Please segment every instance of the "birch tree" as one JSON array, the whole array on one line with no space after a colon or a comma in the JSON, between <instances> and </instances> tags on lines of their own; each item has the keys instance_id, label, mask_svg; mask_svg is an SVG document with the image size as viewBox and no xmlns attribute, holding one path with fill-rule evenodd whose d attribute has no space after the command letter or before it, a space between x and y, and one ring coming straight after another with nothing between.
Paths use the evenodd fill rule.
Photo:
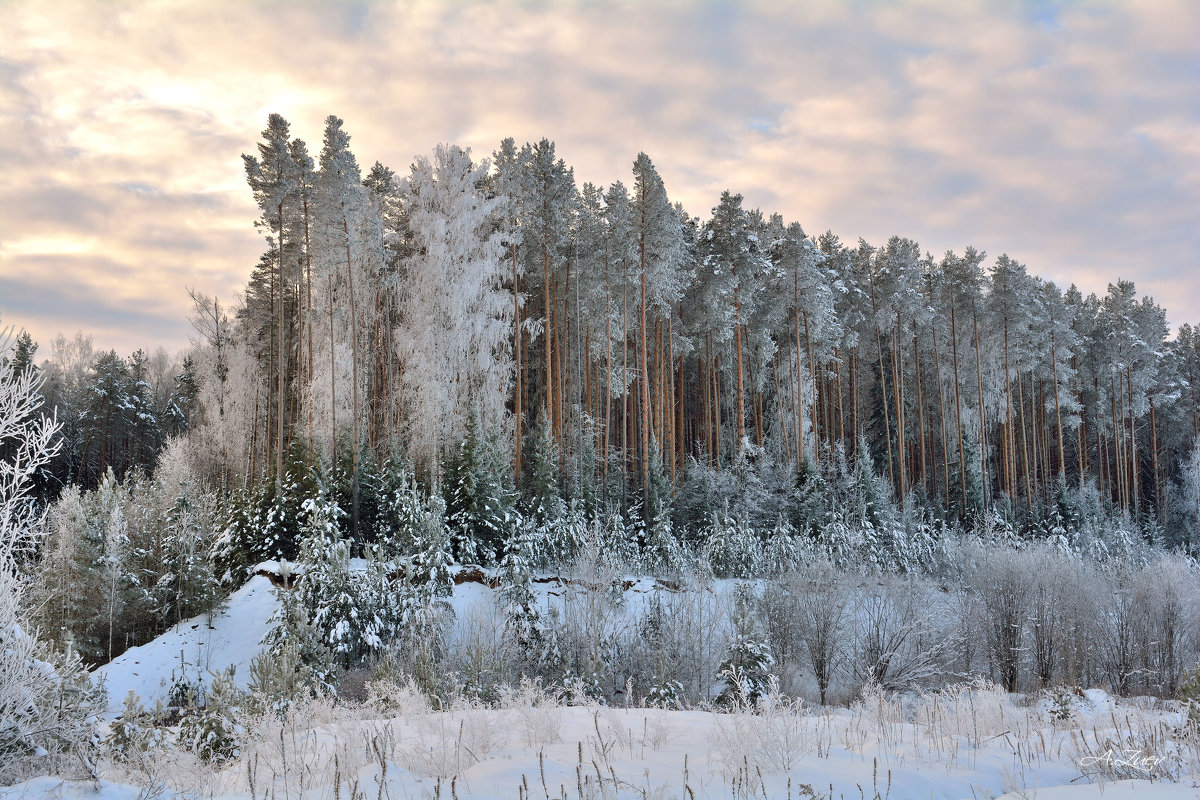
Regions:
<instances>
[{"instance_id":1,"label":"birch tree","mask_svg":"<svg viewBox=\"0 0 1200 800\"><path fill-rule=\"evenodd\" d=\"M485 430L503 424L513 370L508 330L513 318L512 297L504 286L503 241L493 225L504 201L487 197L482 188L489 168L488 161L473 165L469 152L452 145L441 145L432 158L418 157L402 190L414 255L407 266L399 329L394 337L403 368L400 388L405 414L405 437L410 459L418 468L436 476L440 457L465 436L471 413L477 414Z\"/></svg>"}]
</instances>

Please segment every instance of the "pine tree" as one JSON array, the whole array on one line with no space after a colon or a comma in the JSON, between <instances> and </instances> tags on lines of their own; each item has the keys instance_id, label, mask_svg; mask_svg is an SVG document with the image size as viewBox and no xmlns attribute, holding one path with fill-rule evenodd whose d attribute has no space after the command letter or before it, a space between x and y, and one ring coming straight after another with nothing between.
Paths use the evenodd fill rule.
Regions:
<instances>
[{"instance_id":1,"label":"pine tree","mask_svg":"<svg viewBox=\"0 0 1200 800\"><path fill-rule=\"evenodd\" d=\"M500 583L499 596L502 602L505 616L505 632L525 669L534 670L540 665L547 643L547 631L533 586L533 569L540 556L536 551L536 541L530 530L521 528L517 530L505 543L505 554L500 565Z\"/></svg>"},{"instance_id":2,"label":"pine tree","mask_svg":"<svg viewBox=\"0 0 1200 800\"><path fill-rule=\"evenodd\" d=\"M749 587L743 584L737 590L732 614L733 636L726 657L719 667L719 674L722 679L724 686L716 701L720 704L735 708L756 705L771 688L770 668L774 661L769 646L754 617L752 598Z\"/></svg>"},{"instance_id":3,"label":"pine tree","mask_svg":"<svg viewBox=\"0 0 1200 800\"><path fill-rule=\"evenodd\" d=\"M634 181L631 211L633 223L631 233L635 242L639 281L639 363L641 398L640 416L642 477L641 486L644 493L649 490L650 472L650 441L653 424L648 346L648 308L658 317L669 318L683 293L683 278L678 269L682 240L679 216L667 197L664 184L647 155L640 152L633 165ZM656 413L663 413L661 405Z\"/></svg>"}]
</instances>

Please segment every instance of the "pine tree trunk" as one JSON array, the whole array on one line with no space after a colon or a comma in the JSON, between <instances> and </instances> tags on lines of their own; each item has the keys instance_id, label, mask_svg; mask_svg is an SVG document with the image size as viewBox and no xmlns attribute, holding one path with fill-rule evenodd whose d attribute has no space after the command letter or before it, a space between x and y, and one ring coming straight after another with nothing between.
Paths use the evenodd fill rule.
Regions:
<instances>
[{"instance_id":1,"label":"pine tree trunk","mask_svg":"<svg viewBox=\"0 0 1200 800\"><path fill-rule=\"evenodd\" d=\"M551 291L549 254L547 246L543 243L543 249L544 321L543 339L545 354L545 387L544 412L547 416L546 422L553 438L557 441L553 415L555 407L553 394L554 382L554 375L552 367L553 306L551 302Z\"/></svg>"},{"instance_id":2,"label":"pine tree trunk","mask_svg":"<svg viewBox=\"0 0 1200 800\"><path fill-rule=\"evenodd\" d=\"M646 315L646 263L644 225L639 240L640 268L640 340L641 408L640 412L642 484L643 493L647 490L649 485L649 472L650 394L648 375Z\"/></svg>"},{"instance_id":3,"label":"pine tree trunk","mask_svg":"<svg viewBox=\"0 0 1200 800\"><path fill-rule=\"evenodd\" d=\"M715 465L719 468L722 462L721 457L722 438L723 438L721 414L722 403L720 381L720 354L714 352L712 369L713 383L714 413L714 434L716 446Z\"/></svg>"},{"instance_id":4,"label":"pine tree trunk","mask_svg":"<svg viewBox=\"0 0 1200 800\"><path fill-rule=\"evenodd\" d=\"M1157 516L1161 523L1165 522L1166 498L1166 486L1160 471L1158 452L1156 416L1153 393L1148 396L1149 402L1152 445L1152 463L1155 485L1155 499Z\"/></svg>"},{"instance_id":5,"label":"pine tree trunk","mask_svg":"<svg viewBox=\"0 0 1200 800\"><path fill-rule=\"evenodd\" d=\"M336 444L336 382L335 359L335 341L333 295L333 278L332 273L328 277L329 307L330 377L331 403L331 417L330 460L331 465L336 465L337 461Z\"/></svg>"},{"instance_id":6,"label":"pine tree trunk","mask_svg":"<svg viewBox=\"0 0 1200 800\"><path fill-rule=\"evenodd\" d=\"M622 379L623 383L622 404L622 505L625 504L628 481L629 451L629 421L630 405L629 401L630 387L628 364L629 347L628 334L628 282L627 269L623 261L622 333L622 356L623 366Z\"/></svg>"},{"instance_id":7,"label":"pine tree trunk","mask_svg":"<svg viewBox=\"0 0 1200 800\"><path fill-rule=\"evenodd\" d=\"M608 499L608 469L610 442L610 430L612 423L612 395L611 391L612 369L611 305L611 293L609 283L609 259L606 253L605 264L605 337L606 349L604 391L604 420L602 438L602 457L603 463L602 470L605 495Z\"/></svg>"},{"instance_id":8,"label":"pine tree trunk","mask_svg":"<svg viewBox=\"0 0 1200 800\"><path fill-rule=\"evenodd\" d=\"M1056 342L1052 319L1051 342L1052 377L1054 397L1056 424L1056 436L1058 452L1057 473L1059 479L1065 481L1065 457L1063 437L1061 411L1059 397L1059 383L1057 369Z\"/></svg>"},{"instance_id":9,"label":"pine tree trunk","mask_svg":"<svg viewBox=\"0 0 1200 800\"><path fill-rule=\"evenodd\" d=\"M676 455L677 441L681 435L681 426L678 422L676 410L681 401L682 386L677 386L675 380L675 358L673 352L673 344L672 315L667 317L667 352L668 390L669 440L666 444L666 452L670 453L669 461L671 482L674 487L676 478Z\"/></svg>"},{"instance_id":10,"label":"pine tree trunk","mask_svg":"<svg viewBox=\"0 0 1200 800\"><path fill-rule=\"evenodd\" d=\"M522 406L523 386L523 350L518 257L517 245L513 244L510 248L512 259L514 320L514 355L515 363L514 376L515 380L514 399L514 444L513 467L514 485L519 492L522 483L523 466L522 461L523 410Z\"/></svg>"},{"instance_id":11,"label":"pine tree trunk","mask_svg":"<svg viewBox=\"0 0 1200 800\"><path fill-rule=\"evenodd\" d=\"M714 449L712 431L712 411L710 366L711 362L711 333L706 332L705 339L705 352L703 357L700 361L699 369L701 382L702 422L702 434L705 447L705 454L710 466L716 466L713 457Z\"/></svg>"},{"instance_id":12,"label":"pine tree trunk","mask_svg":"<svg viewBox=\"0 0 1200 800\"><path fill-rule=\"evenodd\" d=\"M685 403L686 395L684 379L684 366L683 355L678 357L676 388L677 394L676 423L674 432L676 451L676 455L672 462L672 483L673 487L678 485L676 474L676 470L682 471L684 466L685 450Z\"/></svg>"},{"instance_id":13,"label":"pine tree trunk","mask_svg":"<svg viewBox=\"0 0 1200 800\"><path fill-rule=\"evenodd\" d=\"M1009 352L1009 333L1008 326L1009 320L1007 315L1004 319L1004 333L1005 383L1005 419L1002 440L1006 490L1011 501L1015 494L1014 475L1014 467L1012 459L1012 407L1011 376Z\"/></svg>"},{"instance_id":14,"label":"pine tree trunk","mask_svg":"<svg viewBox=\"0 0 1200 800\"><path fill-rule=\"evenodd\" d=\"M805 348L810 374L810 384L812 388L813 402L810 415L810 423L812 427L813 441L813 462L815 467L819 462L819 448L817 424L817 409L818 397L815 360L811 342L809 322L806 310L803 315L805 338Z\"/></svg>"},{"instance_id":15,"label":"pine tree trunk","mask_svg":"<svg viewBox=\"0 0 1200 800\"><path fill-rule=\"evenodd\" d=\"M1137 451L1136 421L1134 412L1131 368L1126 366L1126 384L1129 404L1129 442L1130 480L1132 496L1132 507L1136 514L1140 508L1140 478Z\"/></svg>"},{"instance_id":16,"label":"pine tree trunk","mask_svg":"<svg viewBox=\"0 0 1200 800\"><path fill-rule=\"evenodd\" d=\"M902 352L900 335L901 327L901 315L897 309L895 332L892 337L894 342L892 363L894 404L896 413L897 435L897 461L899 469L899 497L902 505L907 495L906 450L904 436L903 389L902 385L903 377Z\"/></svg>"},{"instance_id":17,"label":"pine tree trunk","mask_svg":"<svg viewBox=\"0 0 1200 800\"><path fill-rule=\"evenodd\" d=\"M834 362L836 369L837 413L838 421L838 442L845 448L845 423L843 409L842 366L842 361L838 348L834 348Z\"/></svg>"},{"instance_id":18,"label":"pine tree trunk","mask_svg":"<svg viewBox=\"0 0 1200 800\"><path fill-rule=\"evenodd\" d=\"M940 362L940 353L938 347L936 335L936 322L931 322L932 343L934 349L935 371L935 379L937 384L939 412L940 434L942 448L943 484L943 499L948 505L950 496L949 481L948 439L946 432L945 401Z\"/></svg>"},{"instance_id":19,"label":"pine tree trunk","mask_svg":"<svg viewBox=\"0 0 1200 800\"><path fill-rule=\"evenodd\" d=\"M860 428L861 424L859 412L858 383L858 364L857 359L858 351L857 344L851 348L849 371L850 393L851 423L850 427L854 436L854 446L857 447L857 442L861 434Z\"/></svg>"},{"instance_id":20,"label":"pine tree trunk","mask_svg":"<svg viewBox=\"0 0 1200 800\"><path fill-rule=\"evenodd\" d=\"M893 454L890 414L888 406L888 391L882 347L882 339L876 329L876 334L879 374L879 381L880 397L883 407L883 419L885 426L885 436L889 486L895 486L896 477Z\"/></svg>"},{"instance_id":21,"label":"pine tree trunk","mask_svg":"<svg viewBox=\"0 0 1200 800\"><path fill-rule=\"evenodd\" d=\"M307 336L307 371L304 378L310 385L313 378L313 348L312 315L313 310L311 288L312 279L311 274L310 220L307 195L303 201L305 249L305 276L306 310L304 326ZM312 399L307 403L306 428L310 444L315 434L313 428Z\"/></svg>"},{"instance_id":22,"label":"pine tree trunk","mask_svg":"<svg viewBox=\"0 0 1200 800\"><path fill-rule=\"evenodd\" d=\"M1020 428L1022 467L1027 509L1028 514L1032 517L1032 497L1030 481L1030 467L1029 450L1027 436L1027 420L1024 407L1023 385L1021 373L1017 371L1017 378L1018 416Z\"/></svg>"},{"instance_id":23,"label":"pine tree trunk","mask_svg":"<svg viewBox=\"0 0 1200 800\"><path fill-rule=\"evenodd\" d=\"M743 359L742 328L740 317L740 303L736 287L734 294L735 320L736 372L736 408L737 418L736 422L737 444L736 448L739 455L743 452L746 437L745 422L744 384Z\"/></svg>"},{"instance_id":24,"label":"pine tree trunk","mask_svg":"<svg viewBox=\"0 0 1200 800\"><path fill-rule=\"evenodd\" d=\"M790 414L784 408L784 398L780 376L780 362L778 349L773 358L773 378L775 390L776 411L778 416L779 434L782 441L782 451L786 454L792 453L787 421Z\"/></svg>"},{"instance_id":25,"label":"pine tree trunk","mask_svg":"<svg viewBox=\"0 0 1200 800\"><path fill-rule=\"evenodd\" d=\"M352 366L352 433L353 437L352 450L352 497L351 528L353 535L357 540L359 528L359 421L358 375L357 320L353 273L349 242L350 238L347 220L343 217L345 240L345 247L351 322L350 326Z\"/></svg>"},{"instance_id":26,"label":"pine tree trunk","mask_svg":"<svg viewBox=\"0 0 1200 800\"><path fill-rule=\"evenodd\" d=\"M919 481L924 491L928 491L927 456L927 437L925 419L925 409L923 397L917 328L914 321L913 349L914 355L914 375L916 383L917 399L917 414L919 426L920 454L920 474Z\"/></svg>"},{"instance_id":27,"label":"pine tree trunk","mask_svg":"<svg viewBox=\"0 0 1200 800\"><path fill-rule=\"evenodd\" d=\"M284 230L283 203L280 202L277 209L279 224L279 291L278 295L279 355L278 385L277 398L276 471L277 487L282 491L285 418L286 380L287 366L284 289L285 284L284 265Z\"/></svg>"},{"instance_id":28,"label":"pine tree trunk","mask_svg":"<svg viewBox=\"0 0 1200 800\"><path fill-rule=\"evenodd\" d=\"M983 393L980 347L977 313L973 311L974 340L976 356L980 441L981 491L985 509L988 503L989 487L986 465L987 451L987 439L985 423L985 411Z\"/></svg>"},{"instance_id":29,"label":"pine tree trunk","mask_svg":"<svg viewBox=\"0 0 1200 800\"><path fill-rule=\"evenodd\" d=\"M1123 509L1128 508L1125 490L1125 466L1121 444L1123 437L1123 423L1118 423L1118 413L1117 398L1120 393L1123 403L1123 394L1116 389L1116 377L1110 374L1110 401L1112 416L1112 433L1114 444L1113 472L1109 473L1116 476L1118 496L1118 501Z\"/></svg>"},{"instance_id":30,"label":"pine tree trunk","mask_svg":"<svg viewBox=\"0 0 1200 800\"><path fill-rule=\"evenodd\" d=\"M958 443L958 449L962 511L965 515L967 507L967 496L965 472L965 459L962 426L962 422L958 355L957 350L957 338L955 314L955 308L952 301L951 308L951 334L953 358L953 371L955 394L956 426Z\"/></svg>"},{"instance_id":31,"label":"pine tree trunk","mask_svg":"<svg viewBox=\"0 0 1200 800\"><path fill-rule=\"evenodd\" d=\"M797 434L796 441L796 465L799 470L803 463L803 421L802 417L803 397L803 365L801 359L801 348L799 330L800 313L797 303L794 318L794 335L796 382L795 417Z\"/></svg>"}]
</instances>

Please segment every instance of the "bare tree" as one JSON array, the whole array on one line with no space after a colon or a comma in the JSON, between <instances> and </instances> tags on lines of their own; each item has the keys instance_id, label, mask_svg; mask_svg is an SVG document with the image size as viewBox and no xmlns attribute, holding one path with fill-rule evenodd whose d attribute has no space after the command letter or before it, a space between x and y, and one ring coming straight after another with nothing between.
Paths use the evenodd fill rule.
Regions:
<instances>
[{"instance_id":1,"label":"bare tree","mask_svg":"<svg viewBox=\"0 0 1200 800\"><path fill-rule=\"evenodd\" d=\"M32 626L24 626L23 600L28 581L19 573L32 552L43 520L30 495L31 480L59 449L57 420L40 414L42 376L35 370L14 371L12 329L0 333L0 440L6 455L0 463L0 785L10 784L34 771L61 768L76 757L88 773L95 775L86 753L92 735L88 717L96 712L94 701L86 691L87 678L76 656L57 656L39 641Z\"/></svg>"},{"instance_id":2,"label":"bare tree","mask_svg":"<svg viewBox=\"0 0 1200 800\"><path fill-rule=\"evenodd\" d=\"M1028 613L1033 570L1025 555L1012 549L984 549L974 566L972 590L981 598L985 618L984 633L993 676L1008 692L1016 691L1020 664L1024 650L1026 617Z\"/></svg>"},{"instance_id":3,"label":"bare tree","mask_svg":"<svg viewBox=\"0 0 1200 800\"><path fill-rule=\"evenodd\" d=\"M945 668L944 663L956 639L944 624L944 610L932 591L915 578L885 577L859 588L851 609L853 628L852 654L847 667L857 683L874 683L885 689L906 688L941 674Z\"/></svg>"}]
</instances>

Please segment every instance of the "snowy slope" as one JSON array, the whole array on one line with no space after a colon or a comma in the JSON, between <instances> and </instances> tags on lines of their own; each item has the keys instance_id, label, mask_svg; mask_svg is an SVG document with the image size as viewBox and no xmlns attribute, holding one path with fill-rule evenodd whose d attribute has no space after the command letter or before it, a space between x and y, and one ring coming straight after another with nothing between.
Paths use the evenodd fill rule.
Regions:
<instances>
[{"instance_id":1,"label":"snowy slope","mask_svg":"<svg viewBox=\"0 0 1200 800\"><path fill-rule=\"evenodd\" d=\"M95 679L105 681L108 690L110 713L118 713L129 690L136 691L144 705L151 706L158 698L165 700L174 681L184 674L190 683L208 683L212 674L235 666L235 683L244 689L248 685L250 661L262 650L262 642L269 629L268 621L279 606L266 573L279 570L273 561L257 566L255 576L230 597L223 611L210 617L206 614L184 621L147 644L130 649L93 673ZM456 626L452 636L460 636L462 625L471 620L473 612L485 610L494 600L496 591L483 583L465 582L456 585L450 602L455 614ZM627 578L623 613L631 619L642 613L649 598L658 590L653 580ZM562 604L564 596L574 588L554 580L540 580L533 585L543 608ZM364 568L366 562L355 558L351 568Z\"/></svg>"},{"instance_id":2,"label":"snowy slope","mask_svg":"<svg viewBox=\"0 0 1200 800\"><path fill-rule=\"evenodd\" d=\"M268 620L278 607L270 580L262 575L256 575L230 597L225 609L211 617L207 614L184 621L145 645L130 649L93 673L94 679L104 681L108 690L110 712L117 713L129 691L134 690L148 707L157 699L166 700L171 684L183 674L191 682L208 683L211 673L235 666L235 682L244 689L249 681L249 664L262 648L261 641L268 630Z\"/></svg>"},{"instance_id":3,"label":"snowy slope","mask_svg":"<svg viewBox=\"0 0 1200 800\"><path fill-rule=\"evenodd\" d=\"M526 797L575 798L801 798L807 784L817 796L931 799L1082 800L1101 797L1122 800L1200 800L1200 750L1179 747L1168 734L1180 724L1179 712L1088 690L1074 700L1070 725L1052 725L1046 700L1032 703L985 686L968 695L964 689L866 702L850 708L796 708L755 715L632 708L564 707L538 699L510 698L501 709L458 704L437 714L415 690L404 690L387 712L373 706L330 706L313 700L313 709L285 723L271 718L261 721L240 760L217 770L201 766L190 754L164 751L152 770L163 798L202 796L243 800L266 795L323 798L351 795L351 787L392 798L457 797L461 800ZM148 703L165 696L182 667L190 681L234 664L236 680L243 686L277 604L269 578L260 574L231 597L223 613L188 620L145 646L132 649L95 673L107 681L114 714L131 688ZM52 797L121 800L137 798L146 775L107 763L99 786L41 778L0 792L0 798ZM1117 780L1085 762L1127 742L1151 743L1176 780ZM456 584L451 602L456 617L454 637L468 636L472 625L497 625L496 592L485 575ZM634 621L656 593L671 591L651 579L629 578L620 615ZM542 606L563 611L580 584L542 579L534 584ZM719 582L710 589L719 595L732 590L734 582ZM438 782L436 775L457 775L456 786ZM251 787L246 765L258 769Z\"/></svg>"}]
</instances>

